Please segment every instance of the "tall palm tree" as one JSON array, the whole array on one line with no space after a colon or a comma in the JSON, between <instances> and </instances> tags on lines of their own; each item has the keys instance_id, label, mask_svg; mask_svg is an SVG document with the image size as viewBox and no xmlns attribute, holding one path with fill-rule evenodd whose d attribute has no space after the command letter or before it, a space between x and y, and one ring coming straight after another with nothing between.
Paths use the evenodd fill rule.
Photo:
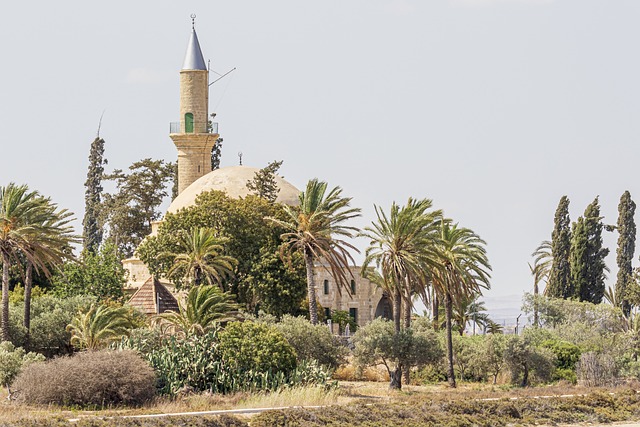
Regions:
<instances>
[{"instance_id":1,"label":"tall palm tree","mask_svg":"<svg viewBox=\"0 0 640 427\"><path fill-rule=\"evenodd\" d=\"M281 236L283 243L281 247L281 258L288 254L289 260L293 251L297 251L301 253L304 259L306 268L310 320L312 324L317 324L318 320L315 279L314 278L314 262L319 261L331 274L338 286L338 292L343 288L350 292L348 280L351 274L348 268L350 263L355 264L349 250L359 252L357 248L343 238L352 238L359 229L343 224L347 221L360 215L360 208L350 208L351 198L343 197L341 187L335 187L327 193L327 183L313 179L307 183L306 190L299 194L299 206L283 206L286 218L282 220L274 217L265 218L286 230Z\"/></svg>"},{"instance_id":2,"label":"tall palm tree","mask_svg":"<svg viewBox=\"0 0 640 427\"><path fill-rule=\"evenodd\" d=\"M467 324L471 324L473 328L473 333L475 336L476 330L476 326L484 328L488 325L490 321L484 301L479 300L481 294L471 294L469 296L457 299L454 303L454 312L453 314L458 331L461 336L463 335Z\"/></svg>"},{"instance_id":3,"label":"tall palm tree","mask_svg":"<svg viewBox=\"0 0 640 427\"><path fill-rule=\"evenodd\" d=\"M118 341L124 336L128 335L134 324L132 318L130 309L127 307L116 307L104 305L97 305L93 304L86 312L80 312L67 327L67 331L72 333L71 344L78 348L90 350L96 350L107 347L110 343Z\"/></svg>"},{"instance_id":4,"label":"tall palm tree","mask_svg":"<svg viewBox=\"0 0 640 427\"><path fill-rule=\"evenodd\" d=\"M179 306L179 312L172 311L168 311L155 317L154 322L162 325L163 323L168 324L173 333L185 335L201 335L213 328L219 323L234 320L236 317L233 312L238 310L240 306L233 302L234 297L230 293L221 291L218 287L207 285L203 286L194 287L188 292L186 303Z\"/></svg>"},{"instance_id":5,"label":"tall palm tree","mask_svg":"<svg viewBox=\"0 0 640 427\"><path fill-rule=\"evenodd\" d=\"M42 197L37 191L29 191L26 185L19 186L11 182L8 186L0 187L0 254L3 266L2 285L2 340L9 340L8 313L9 268L12 262L20 264L20 256L26 259L28 264L47 275L50 274L50 266L60 264L68 254L67 250L70 244L79 241L79 237L72 235L72 229L69 225L71 214L65 210L58 210L55 204L51 203L50 199Z\"/></svg>"},{"instance_id":6,"label":"tall palm tree","mask_svg":"<svg viewBox=\"0 0 640 427\"><path fill-rule=\"evenodd\" d=\"M540 282L548 282L550 275L553 259L551 244L551 242L545 240L540 244L532 254L534 261L533 265L528 264L534 281L534 326L539 326L538 299Z\"/></svg>"},{"instance_id":7,"label":"tall palm tree","mask_svg":"<svg viewBox=\"0 0 640 427\"><path fill-rule=\"evenodd\" d=\"M452 317L454 301L476 294L481 294L481 289L489 289L489 275L490 267L486 253L485 242L471 230L466 228L460 228L457 224L453 225L448 221L442 220L440 229L439 260L439 267L432 272L432 283L436 291L444 300L446 324L446 337L448 368L448 380L451 387L456 387L454 372L452 337Z\"/></svg>"},{"instance_id":8,"label":"tall palm tree","mask_svg":"<svg viewBox=\"0 0 640 427\"><path fill-rule=\"evenodd\" d=\"M388 216L379 206L374 206L377 218L371 227L366 227L360 235L370 240L362 267L363 276L370 264L374 264L379 272L385 291L392 296L394 305L393 312L396 332L400 332L402 299L406 302L405 311L410 316L412 305L411 295L415 293L427 300L427 289L429 282L428 271L437 261L438 226L442 217L442 210L430 211L433 202L429 199L417 200L410 198L405 206L401 207L393 202Z\"/></svg>"},{"instance_id":9,"label":"tall palm tree","mask_svg":"<svg viewBox=\"0 0 640 427\"><path fill-rule=\"evenodd\" d=\"M166 253L162 255L173 258L172 265L167 274L171 278L175 278L185 281L188 286L193 285L198 286L204 283L211 285L217 285L221 287L225 277L231 276L237 262L235 258L221 254L223 250L222 241L216 237L214 230L206 228L194 228L189 232L183 232L178 237L179 253Z\"/></svg>"}]
</instances>

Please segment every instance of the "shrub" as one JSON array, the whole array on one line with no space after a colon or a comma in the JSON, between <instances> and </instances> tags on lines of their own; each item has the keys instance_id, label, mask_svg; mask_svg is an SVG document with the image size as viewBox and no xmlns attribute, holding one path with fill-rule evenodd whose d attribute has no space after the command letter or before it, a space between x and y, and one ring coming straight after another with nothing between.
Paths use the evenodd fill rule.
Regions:
<instances>
[{"instance_id":1,"label":"shrub","mask_svg":"<svg viewBox=\"0 0 640 427\"><path fill-rule=\"evenodd\" d=\"M219 349L221 358L228 363L230 368L240 372L245 372L253 370L261 372L282 372L287 374L296 368L296 354L294 349L286 340L282 333L275 327L253 322L232 322L219 334Z\"/></svg>"},{"instance_id":2,"label":"shrub","mask_svg":"<svg viewBox=\"0 0 640 427\"><path fill-rule=\"evenodd\" d=\"M27 353L20 347L16 348L11 342L6 341L0 343L0 386L6 386L11 396L11 392L9 388L14 379L24 367L33 362L44 361L44 356L32 352Z\"/></svg>"},{"instance_id":3,"label":"shrub","mask_svg":"<svg viewBox=\"0 0 640 427\"><path fill-rule=\"evenodd\" d=\"M617 376L617 369L615 359L610 355L606 353L587 352L581 355L579 362L577 364L577 376L582 385L589 386L603 386L613 384Z\"/></svg>"},{"instance_id":4,"label":"shrub","mask_svg":"<svg viewBox=\"0 0 640 427\"><path fill-rule=\"evenodd\" d=\"M82 352L70 357L61 357L46 362L30 364L20 373L13 384L17 392L19 401L32 404L48 404L90 406L101 406L117 404L139 405L151 399L155 391L155 375L151 367L137 354L131 351L97 351L93 352Z\"/></svg>"},{"instance_id":5,"label":"shrub","mask_svg":"<svg viewBox=\"0 0 640 427\"><path fill-rule=\"evenodd\" d=\"M580 359L581 350L577 345L564 341L551 339L542 342L542 347L547 348L553 352L556 357L556 369L553 375L553 380L566 380L575 384L577 380L575 369L576 369L576 365Z\"/></svg>"},{"instance_id":6,"label":"shrub","mask_svg":"<svg viewBox=\"0 0 640 427\"><path fill-rule=\"evenodd\" d=\"M306 319L302 317L294 317L289 315L285 315L280 322L274 325L283 335L296 352L298 362L316 360L319 364L327 366L334 369L344 363L348 350L329 330L326 325L313 325Z\"/></svg>"}]
</instances>

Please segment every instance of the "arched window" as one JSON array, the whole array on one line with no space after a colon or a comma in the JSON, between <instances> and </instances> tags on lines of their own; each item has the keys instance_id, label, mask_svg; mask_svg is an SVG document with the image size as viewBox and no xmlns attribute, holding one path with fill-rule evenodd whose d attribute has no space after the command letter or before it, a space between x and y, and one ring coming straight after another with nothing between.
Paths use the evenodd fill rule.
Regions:
<instances>
[{"instance_id":1,"label":"arched window","mask_svg":"<svg viewBox=\"0 0 640 427\"><path fill-rule=\"evenodd\" d=\"M185 133L193 133L194 131L194 123L193 114L191 113L186 113L185 116Z\"/></svg>"}]
</instances>

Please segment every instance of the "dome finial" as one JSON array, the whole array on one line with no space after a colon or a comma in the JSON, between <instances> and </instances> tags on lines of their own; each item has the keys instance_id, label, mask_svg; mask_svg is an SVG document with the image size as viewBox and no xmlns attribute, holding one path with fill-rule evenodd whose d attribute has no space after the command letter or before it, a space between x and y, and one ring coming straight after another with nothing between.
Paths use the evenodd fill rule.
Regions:
<instances>
[{"instance_id":1,"label":"dome finial","mask_svg":"<svg viewBox=\"0 0 640 427\"><path fill-rule=\"evenodd\" d=\"M196 14L191 14L190 16L192 20L192 29L195 30L195 22Z\"/></svg>"}]
</instances>

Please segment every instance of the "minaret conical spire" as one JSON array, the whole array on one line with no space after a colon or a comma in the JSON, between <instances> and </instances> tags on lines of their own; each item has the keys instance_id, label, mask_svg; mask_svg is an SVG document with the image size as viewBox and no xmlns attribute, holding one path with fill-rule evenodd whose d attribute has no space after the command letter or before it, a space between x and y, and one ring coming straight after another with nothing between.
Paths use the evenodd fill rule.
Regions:
<instances>
[{"instance_id":1,"label":"minaret conical spire","mask_svg":"<svg viewBox=\"0 0 640 427\"><path fill-rule=\"evenodd\" d=\"M198 39L195 29L195 15L191 15L192 21L192 32L189 40L185 57L182 68L184 70L207 70L207 66L202 53Z\"/></svg>"}]
</instances>

